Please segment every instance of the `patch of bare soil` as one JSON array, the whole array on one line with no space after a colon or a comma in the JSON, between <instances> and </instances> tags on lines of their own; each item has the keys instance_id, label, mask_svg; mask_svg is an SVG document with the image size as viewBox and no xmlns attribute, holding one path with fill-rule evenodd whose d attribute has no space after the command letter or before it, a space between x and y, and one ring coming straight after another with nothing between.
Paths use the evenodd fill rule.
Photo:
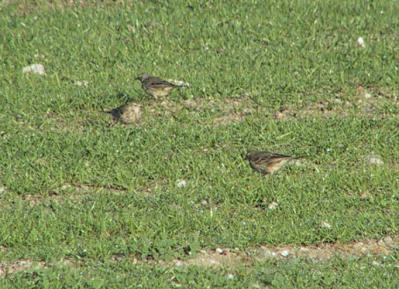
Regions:
<instances>
[{"instance_id":1,"label":"patch of bare soil","mask_svg":"<svg viewBox=\"0 0 399 289\"><path fill-rule=\"evenodd\" d=\"M399 238L396 236L388 236L377 240L370 239L346 243L323 243L316 245L265 247L265 246L249 248L245 250L225 248L218 248L214 250L201 250L195 257L184 260L180 259L169 261L155 260L151 257L144 259L133 258L125 255L116 255L111 258L115 262L119 262L126 258L132 259L134 263L145 263L162 266L186 266L193 265L207 268L216 267L222 267L233 268L242 265L249 265L269 259L290 260L297 258L303 258L326 262L331 258L335 257L348 258L353 258L365 256L385 256L390 254L395 249L399 248ZM20 259L16 261L6 262L0 263L0 278L5 278L9 274L25 271L31 271L39 269L48 268L52 266L72 266L76 268L81 266L78 262L66 259L51 264L43 261L34 261L27 259ZM382 265L374 261L372 265ZM392 265L399 268L399 263Z\"/></svg>"},{"instance_id":2,"label":"patch of bare soil","mask_svg":"<svg viewBox=\"0 0 399 289\"><path fill-rule=\"evenodd\" d=\"M392 250L399 247L399 238L388 236L379 240L368 240L345 243L322 243L317 245L299 246L295 247L293 246L267 247L263 246L249 249L244 252L239 251L238 249L218 248L215 250L202 250L196 257L185 260L173 260L172 265L181 266L195 265L204 267L221 266L229 267L272 259L282 259L305 258L320 261L327 261L333 257L349 258L367 256L386 255L390 254Z\"/></svg>"},{"instance_id":3,"label":"patch of bare soil","mask_svg":"<svg viewBox=\"0 0 399 289\"><path fill-rule=\"evenodd\" d=\"M17 272L29 270L41 269L46 267L44 261L34 262L30 260L22 259L19 260L14 262L8 263L4 263L0 264L0 278L5 277L9 274L15 273Z\"/></svg>"},{"instance_id":4,"label":"patch of bare soil","mask_svg":"<svg viewBox=\"0 0 399 289\"><path fill-rule=\"evenodd\" d=\"M367 89L359 85L356 88L356 95L353 100L349 101L342 100L342 93L338 93L337 97L315 103L311 102L304 103L301 107L288 106L284 106L274 113L274 119L286 119L310 117L320 118L321 117L343 117L347 116L349 111L357 111L360 113L369 117L373 117L377 115L381 116L384 105L389 104L399 105L398 97L394 94L385 93L385 91L371 88Z\"/></svg>"},{"instance_id":5,"label":"patch of bare soil","mask_svg":"<svg viewBox=\"0 0 399 289\"><path fill-rule=\"evenodd\" d=\"M67 259L60 261L56 263L49 264L44 261L34 261L27 259L19 259L19 260L11 262L4 262L0 263L0 278L6 278L8 274L11 274L21 272L31 271L43 269L48 268L52 266L69 266L78 267L78 264Z\"/></svg>"},{"instance_id":6,"label":"patch of bare soil","mask_svg":"<svg viewBox=\"0 0 399 289\"><path fill-rule=\"evenodd\" d=\"M68 184L63 186L63 189L72 188L76 190L81 194L87 195L89 192L98 191L104 191L117 195L121 195L126 193L127 191L123 189L117 188L107 187L95 186L87 184L82 184L84 183L80 184Z\"/></svg>"},{"instance_id":7,"label":"patch of bare soil","mask_svg":"<svg viewBox=\"0 0 399 289\"><path fill-rule=\"evenodd\" d=\"M243 120L244 120L244 115L240 114L236 114L232 113L234 114L224 115L213 119L213 121L214 125L219 126L225 126L233 122L239 122Z\"/></svg>"},{"instance_id":8,"label":"patch of bare soil","mask_svg":"<svg viewBox=\"0 0 399 289\"><path fill-rule=\"evenodd\" d=\"M255 112L256 110L256 105L253 101L246 97L241 98L218 100L207 98L188 99L182 102L176 102L165 99L161 102L151 101L147 104L151 113L156 116L172 116L176 113L185 110L191 114L195 114L205 110L217 115L213 120L215 126L227 125L233 122L239 122L244 120L245 116Z\"/></svg>"},{"instance_id":9,"label":"patch of bare soil","mask_svg":"<svg viewBox=\"0 0 399 289\"><path fill-rule=\"evenodd\" d=\"M363 114L371 117L377 114L382 115L382 109L384 105L389 104L399 105L398 99L396 95L387 93L383 90L379 90L374 88L365 88L359 84L356 88L357 93L355 101L353 105L358 106L360 110Z\"/></svg>"},{"instance_id":10,"label":"patch of bare soil","mask_svg":"<svg viewBox=\"0 0 399 289\"><path fill-rule=\"evenodd\" d=\"M332 101L320 101L316 103L305 103L301 108L290 106L281 107L278 111L274 113L274 119L290 119L295 118L299 119L303 118L314 117L320 118L321 117L326 117L326 118L339 116L344 118L347 114L345 107L342 103L340 99L335 99Z\"/></svg>"},{"instance_id":11,"label":"patch of bare soil","mask_svg":"<svg viewBox=\"0 0 399 289\"><path fill-rule=\"evenodd\" d=\"M22 196L22 201L26 202L31 206L36 206L45 203L49 203L53 201L63 204L67 200L79 200L86 196L88 196L94 192L104 192L115 195L123 195L129 193L129 191L125 189L109 187L95 186L87 184L65 184L59 189L62 191L71 191L67 194L63 194L51 193L48 195L34 195L28 194ZM166 184L166 180L159 180L156 182L150 183L146 186L142 186L134 191L146 195L150 195L161 186L161 187ZM0 201L0 207L2 204L1 199Z\"/></svg>"}]
</instances>

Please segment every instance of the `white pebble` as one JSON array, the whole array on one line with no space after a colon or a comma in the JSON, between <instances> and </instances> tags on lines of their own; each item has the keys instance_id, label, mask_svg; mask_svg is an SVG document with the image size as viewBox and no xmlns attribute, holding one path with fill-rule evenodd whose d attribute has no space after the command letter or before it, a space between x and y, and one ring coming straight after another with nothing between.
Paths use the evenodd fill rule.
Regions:
<instances>
[{"instance_id":1,"label":"white pebble","mask_svg":"<svg viewBox=\"0 0 399 289\"><path fill-rule=\"evenodd\" d=\"M211 264L218 264L218 262L216 260L212 259L210 259L209 262Z\"/></svg>"},{"instance_id":2,"label":"white pebble","mask_svg":"<svg viewBox=\"0 0 399 289\"><path fill-rule=\"evenodd\" d=\"M177 183L177 187L179 188L186 187L187 184L185 180L178 180Z\"/></svg>"},{"instance_id":3,"label":"white pebble","mask_svg":"<svg viewBox=\"0 0 399 289\"><path fill-rule=\"evenodd\" d=\"M217 249L215 250L218 254L222 254L224 252L223 249L219 248L215 248Z\"/></svg>"},{"instance_id":4,"label":"white pebble","mask_svg":"<svg viewBox=\"0 0 399 289\"><path fill-rule=\"evenodd\" d=\"M378 263L380 262L374 261L372 263L373 266L379 266L382 264Z\"/></svg>"},{"instance_id":5,"label":"white pebble","mask_svg":"<svg viewBox=\"0 0 399 289\"><path fill-rule=\"evenodd\" d=\"M357 42L358 45L364 48L365 48L365 43L363 38L362 37L358 37Z\"/></svg>"},{"instance_id":6,"label":"white pebble","mask_svg":"<svg viewBox=\"0 0 399 289\"><path fill-rule=\"evenodd\" d=\"M331 228L331 224L330 224L326 222L322 222L321 225L321 227L329 229Z\"/></svg>"},{"instance_id":7,"label":"white pebble","mask_svg":"<svg viewBox=\"0 0 399 289\"><path fill-rule=\"evenodd\" d=\"M228 275L227 273L226 279L229 280L234 279L234 275L230 273Z\"/></svg>"},{"instance_id":8,"label":"white pebble","mask_svg":"<svg viewBox=\"0 0 399 289\"><path fill-rule=\"evenodd\" d=\"M366 156L366 162L368 162L370 164L379 166L384 164L383 160L382 159L379 155L372 153Z\"/></svg>"},{"instance_id":9,"label":"white pebble","mask_svg":"<svg viewBox=\"0 0 399 289\"><path fill-rule=\"evenodd\" d=\"M85 86L87 86L89 82L85 80L81 81L75 81L74 85L75 83L75 85L80 87Z\"/></svg>"},{"instance_id":10,"label":"white pebble","mask_svg":"<svg viewBox=\"0 0 399 289\"><path fill-rule=\"evenodd\" d=\"M40 75L44 75L45 73L45 69L43 65L41 64L32 64L32 65L24 67L23 69L23 73L31 73L29 72L35 73Z\"/></svg>"},{"instance_id":11,"label":"white pebble","mask_svg":"<svg viewBox=\"0 0 399 289\"><path fill-rule=\"evenodd\" d=\"M278 203L274 201L272 202L268 205L268 209L271 210L273 210L277 208L278 204Z\"/></svg>"},{"instance_id":12,"label":"white pebble","mask_svg":"<svg viewBox=\"0 0 399 289\"><path fill-rule=\"evenodd\" d=\"M280 252L280 255L284 256L282 257L287 257L289 255L289 251L288 250L284 250Z\"/></svg>"},{"instance_id":13,"label":"white pebble","mask_svg":"<svg viewBox=\"0 0 399 289\"><path fill-rule=\"evenodd\" d=\"M5 187L4 186L0 186L0 193L3 193L5 191Z\"/></svg>"},{"instance_id":14,"label":"white pebble","mask_svg":"<svg viewBox=\"0 0 399 289\"><path fill-rule=\"evenodd\" d=\"M372 97L372 96L369 92L365 92L364 95L365 98L368 99Z\"/></svg>"},{"instance_id":15,"label":"white pebble","mask_svg":"<svg viewBox=\"0 0 399 289\"><path fill-rule=\"evenodd\" d=\"M276 256L272 254L275 252L271 253L273 252L269 250L265 250L264 255L265 257L269 257Z\"/></svg>"}]
</instances>

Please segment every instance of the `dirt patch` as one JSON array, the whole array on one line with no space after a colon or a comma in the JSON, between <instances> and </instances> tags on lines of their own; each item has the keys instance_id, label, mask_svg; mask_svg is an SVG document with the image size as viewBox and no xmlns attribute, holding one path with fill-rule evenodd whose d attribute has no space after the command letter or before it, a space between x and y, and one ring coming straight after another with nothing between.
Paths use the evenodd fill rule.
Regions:
<instances>
[{"instance_id":1,"label":"dirt patch","mask_svg":"<svg viewBox=\"0 0 399 289\"><path fill-rule=\"evenodd\" d=\"M249 265L271 259L285 260L290 261L298 258L302 258L325 262L334 257L347 258L354 258L368 256L385 256L391 254L393 250L399 248L399 238L396 236L387 236L378 240L370 239L346 243L322 243L315 245L267 247L263 246L244 249L217 248L214 250L202 250L194 257L183 260L179 259L170 261L156 260L151 257L143 259L135 258L131 256L121 255L115 255L110 259L116 262L120 262L127 258L134 261L132 263L144 263L162 266L188 266L193 265L207 268L218 267L223 267L232 268L243 265ZM81 266L79 262L66 259L49 264L43 261L36 261L25 259L21 259L16 261L0 263L0 278L5 278L9 274L25 271L30 271L47 268L54 266L72 266L76 268ZM373 265L382 265L377 262L373 260ZM399 268L399 263L391 265Z\"/></svg>"},{"instance_id":2,"label":"dirt patch","mask_svg":"<svg viewBox=\"0 0 399 289\"><path fill-rule=\"evenodd\" d=\"M375 255L387 255L391 253L393 249L399 245L399 239L388 236L379 240L368 240L345 243L323 243L316 245L302 246L296 247L286 246L274 248L262 247L255 249L258 253L258 255L254 257L258 260L270 258L278 258L299 257L315 259L321 261L330 259L330 258L338 256L344 258L357 257Z\"/></svg>"},{"instance_id":3,"label":"dirt patch","mask_svg":"<svg viewBox=\"0 0 399 289\"><path fill-rule=\"evenodd\" d=\"M121 195L127 193L127 190L118 188L108 187L104 187L91 185L82 183L83 184L66 184L61 188L65 190L69 188L72 188L78 191L80 196L82 193L86 196L89 192L98 191L102 191L109 192L116 195Z\"/></svg>"},{"instance_id":4,"label":"dirt patch","mask_svg":"<svg viewBox=\"0 0 399 289\"><path fill-rule=\"evenodd\" d=\"M226 267L234 267L238 265L247 264L253 261L250 256L247 256L236 251L227 248L223 249L219 248L215 250L203 250L194 258L186 260L176 260L172 263L176 266L186 266L193 265L203 267L217 267L221 266Z\"/></svg>"},{"instance_id":5,"label":"dirt patch","mask_svg":"<svg viewBox=\"0 0 399 289\"><path fill-rule=\"evenodd\" d=\"M55 263L47 263L44 261L34 261L26 259L21 259L11 262L4 262L0 263L0 278L6 278L8 274L11 274L21 272L26 272L38 270L48 268L54 266L69 266L77 268L79 264L71 260L67 259L62 260Z\"/></svg>"},{"instance_id":6,"label":"dirt patch","mask_svg":"<svg viewBox=\"0 0 399 289\"><path fill-rule=\"evenodd\" d=\"M226 125L235 122L239 122L245 119L246 116L256 111L256 104L251 100L246 97L230 99L219 100L208 98L204 98L200 97L200 98L186 100L177 102L165 99L161 102L157 102L152 100L143 105L148 108L151 114L155 116L170 116L174 117L175 114L184 110L193 115L203 112L209 112L210 114L217 115L212 121L215 126Z\"/></svg>"},{"instance_id":7,"label":"dirt patch","mask_svg":"<svg viewBox=\"0 0 399 289\"><path fill-rule=\"evenodd\" d=\"M348 107L349 103L344 105L340 99L335 99L332 101L320 101L316 103L306 103L300 108L292 106L285 106L281 107L278 111L274 113L274 119L291 119L295 118L297 119L313 117L321 118L322 117L327 117L325 118L340 116L338 117L343 117L347 116L347 112L346 108Z\"/></svg>"},{"instance_id":8,"label":"dirt patch","mask_svg":"<svg viewBox=\"0 0 399 289\"><path fill-rule=\"evenodd\" d=\"M234 122L239 122L245 119L244 115L240 114L236 114L232 113L234 114L225 115L213 119L213 121L214 125L219 126L224 126Z\"/></svg>"},{"instance_id":9,"label":"dirt patch","mask_svg":"<svg viewBox=\"0 0 399 289\"><path fill-rule=\"evenodd\" d=\"M360 85L356 86L356 96L353 102L352 106L357 108L362 114L368 116L368 117L381 116L388 114L388 112L384 111L384 107L391 105L399 105L398 97L394 93L390 94L381 89L373 88L366 88Z\"/></svg>"},{"instance_id":10,"label":"dirt patch","mask_svg":"<svg viewBox=\"0 0 399 289\"><path fill-rule=\"evenodd\" d=\"M365 88L359 84L356 88L356 94L350 101L343 99L343 93L341 92L336 93L335 96L328 100L319 101L315 103L313 102L306 102L301 107L289 106L283 106L277 111L273 113L275 119L286 119L312 117L318 118L323 117L340 117L338 118L346 117L350 111L364 115L368 117L383 116L385 112L383 111L384 105L399 105L398 97L394 93L390 94L381 89L371 88Z\"/></svg>"},{"instance_id":11,"label":"dirt patch","mask_svg":"<svg viewBox=\"0 0 399 289\"><path fill-rule=\"evenodd\" d=\"M45 268L47 267L44 261L40 261L36 262L29 260L24 259L20 259L20 260L10 263L4 263L0 264L0 278L5 277L9 274L15 273L17 272L31 270L35 270Z\"/></svg>"},{"instance_id":12,"label":"dirt patch","mask_svg":"<svg viewBox=\"0 0 399 289\"><path fill-rule=\"evenodd\" d=\"M115 195L125 195L131 191L124 189L120 188L108 187L97 186L86 184L66 184L61 187L57 190L63 191L65 193L59 193L59 191L50 193L47 195L34 195L28 194L21 197L22 201L29 204L31 206L36 206L44 203L49 203L53 201L63 204L67 200L80 200L83 198L98 192L103 192ZM150 183L145 186L141 186L134 190L134 192L146 195L151 195L157 189L167 184L166 180L159 180L156 182ZM0 199L0 206L2 205L2 201Z\"/></svg>"},{"instance_id":13,"label":"dirt patch","mask_svg":"<svg viewBox=\"0 0 399 289\"><path fill-rule=\"evenodd\" d=\"M291 246L271 247L264 246L251 248L241 252L239 249L219 248L215 250L201 250L196 257L185 260L178 259L170 262L173 266L183 266L194 265L204 267L222 266L229 267L258 262L270 259L284 259L288 260L298 258L303 258L321 261L327 261L333 257L350 258L366 256L389 255L394 249L399 247L399 238L388 236L382 239L376 240L368 240L345 243L323 243L316 245Z\"/></svg>"}]
</instances>

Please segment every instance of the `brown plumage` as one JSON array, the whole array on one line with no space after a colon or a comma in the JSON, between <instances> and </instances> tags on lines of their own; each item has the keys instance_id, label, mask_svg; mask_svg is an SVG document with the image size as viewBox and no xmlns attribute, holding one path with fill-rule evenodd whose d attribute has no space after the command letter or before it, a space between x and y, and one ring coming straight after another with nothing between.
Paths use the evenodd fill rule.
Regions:
<instances>
[{"instance_id":1,"label":"brown plumage","mask_svg":"<svg viewBox=\"0 0 399 289\"><path fill-rule=\"evenodd\" d=\"M105 113L108 113L112 115L115 121L119 121L122 123L126 124L130 124L138 122L141 116L142 112L142 106L139 104L134 102L130 102L119 107L111 110L109 111L105 111Z\"/></svg>"},{"instance_id":2,"label":"brown plumage","mask_svg":"<svg viewBox=\"0 0 399 289\"><path fill-rule=\"evenodd\" d=\"M268 174L272 174L279 169L285 164L295 159L303 158L301 157L295 157L273 153L266 151L258 151L252 150L246 154L245 159L248 160L250 165L253 170L264 175Z\"/></svg>"},{"instance_id":3,"label":"brown plumage","mask_svg":"<svg viewBox=\"0 0 399 289\"><path fill-rule=\"evenodd\" d=\"M139 75L136 79L140 80L142 84L142 87L146 93L154 97L154 98L165 97L170 94L171 91L175 88L180 86L161 79L160 78L151 76L145 73Z\"/></svg>"}]
</instances>

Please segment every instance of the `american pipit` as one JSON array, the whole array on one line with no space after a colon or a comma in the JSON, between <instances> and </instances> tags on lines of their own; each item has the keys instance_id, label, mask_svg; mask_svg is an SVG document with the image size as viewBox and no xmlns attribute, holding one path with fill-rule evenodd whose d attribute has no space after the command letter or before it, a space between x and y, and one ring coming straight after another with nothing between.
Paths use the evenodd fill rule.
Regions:
<instances>
[{"instance_id":1,"label":"american pipit","mask_svg":"<svg viewBox=\"0 0 399 289\"><path fill-rule=\"evenodd\" d=\"M252 150L246 154L245 159L248 160L250 165L253 170L260 173L264 175L268 174L272 174L279 169L286 163L296 159L303 158L301 157L295 157L284 155L273 153L266 151L258 151Z\"/></svg>"},{"instance_id":2,"label":"american pipit","mask_svg":"<svg viewBox=\"0 0 399 289\"><path fill-rule=\"evenodd\" d=\"M136 79L140 80L142 84L142 87L146 93L154 97L154 98L165 97L170 94L171 91L175 88L180 86L159 78L151 76L145 73L139 75Z\"/></svg>"},{"instance_id":3,"label":"american pipit","mask_svg":"<svg viewBox=\"0 0 399 289\"><path fill-rule=\"evenodd\" d=\"M105 111L105 113L108 113L112 115L115 121L120 121L121 123L128 124L136 123L140 119L142 112L142 106L139 104L134 102L130 102L119 107L111 110L109 111Z\"/></svg>"}]
</instances>

